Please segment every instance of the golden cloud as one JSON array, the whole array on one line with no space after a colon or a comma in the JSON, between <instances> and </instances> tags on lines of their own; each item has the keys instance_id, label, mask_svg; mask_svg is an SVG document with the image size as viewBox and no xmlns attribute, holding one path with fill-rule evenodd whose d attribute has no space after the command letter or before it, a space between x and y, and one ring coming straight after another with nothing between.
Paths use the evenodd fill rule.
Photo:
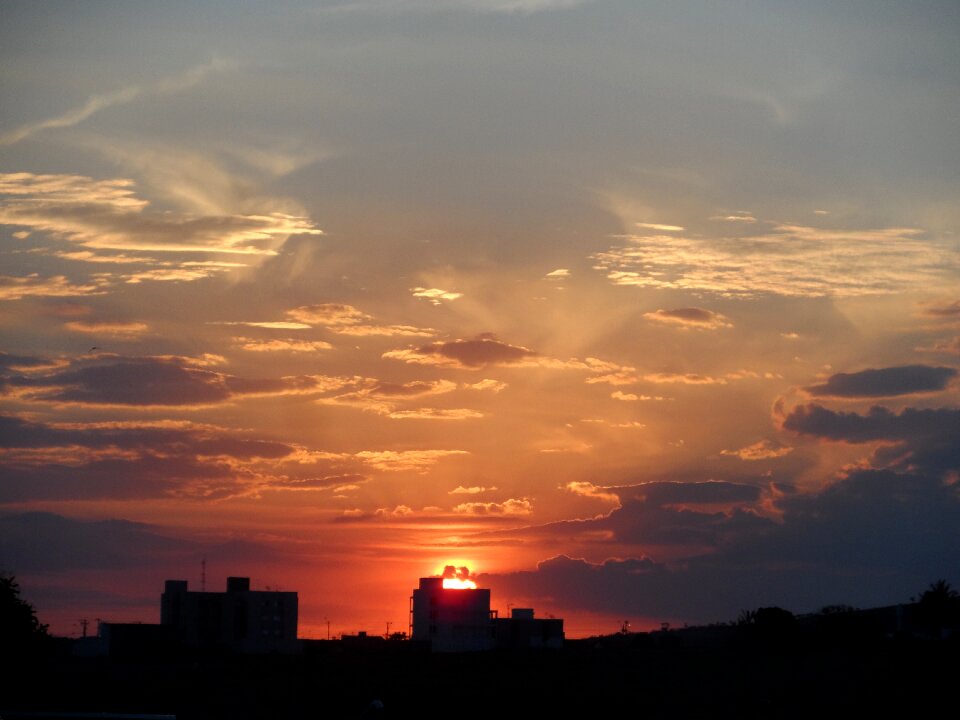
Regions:
<instances>
[{"instance_id":1,"label":"golden cloud","mask_svg":"<svg viewBox=\"0 0 960 720\"><path fill-rule=\"evenodd\" d=\"M645 313L644 317L651 321L684 329L704 329L713 330L721 328L729 328L733 326L725 316L719 313L701 308L692 307L665 310L661 309Z\"/></svg>"},{"instance_id":2,"label":"golden cloud","mask_svg":"<svg viewBox=\"0 0 960 720\"><path fill-rule=\"evenodd\" d=\"M890 228L875 230L832 230L792 224L779 224L766 233L737 238L713 237L689 237L663 234L629 236L629 244L593 255L596 270L603 271L613 284L655 288L667 288L745 297L768 294L798 297L851 297L892 293L919 286L930 288L946 287L959 266L956 256L945 246L923 239L923 231L915 228Z\"/></svg>"},{"instance_id":3,"label":"golden cloud","mask_svg":"<svg viewBox=\"0 0 960 720\"><path fill-rule=\"evenodd\" d=\"M525 516L531 514L533 510L531 501L526 498L511 499L500 503L494 502L472 502L459 504L453 508L453 513L477 516Z\"/></svg>"},{"instance_id":4,"label":"golden cloud","mask_svg":"<svg viewBox=\"0 0 960 720\"><path fill-rule=\"evenodd\" d=\"M749 446L736 450L722 450L720 454L726 456L733 456L745 461L755 461L780 458L792 452L794 448L787 446L782 446L774 445L770 440L762 440Z\"/></svg>"},{"instance_id":5,"label":"golden cloud","mask_svg":"<svg viewBox=\"0 0 960 720\"><path fill-rule=\"evenodd\" d=\"M356 453L355 457L371 467L384 472L394 472L413 471L422 473L426 472L429 468L445 458L461 455L466 455L470 453L463 450L407 450L403 451L384 450L380 451L363 451Z\"/></svg>"}]
</instances>

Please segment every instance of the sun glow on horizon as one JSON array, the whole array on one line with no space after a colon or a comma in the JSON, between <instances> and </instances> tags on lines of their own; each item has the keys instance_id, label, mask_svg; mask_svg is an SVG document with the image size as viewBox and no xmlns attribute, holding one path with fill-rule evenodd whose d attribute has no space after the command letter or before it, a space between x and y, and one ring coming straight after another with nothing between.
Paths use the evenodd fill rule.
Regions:
<instances>
[{"instance_id":1,"label":"sun glow on horizon","mask_svg":"<svg viewBox=\"0 0 960 720\"><path fill-rule=\"evenodd\" d=\"M477 584L471 578L471 574L469 568L465 566L458 566L451 564L447 564L439 574L443 578L442 585L443 589L453 589L457 590L472 589L477 589Z\"/></svg>"},{"instance_id":2,"label":"sun glow on horizon","mask_svg":"<svg viewBox=\"0 0 960 720\"><path fill-rule=\"evenodd\" d=\"M464 590L465 589L477 589L477 585L473 580L457 578L443 578L442 585L444 589Z\"/></svg>"}]
</instances>

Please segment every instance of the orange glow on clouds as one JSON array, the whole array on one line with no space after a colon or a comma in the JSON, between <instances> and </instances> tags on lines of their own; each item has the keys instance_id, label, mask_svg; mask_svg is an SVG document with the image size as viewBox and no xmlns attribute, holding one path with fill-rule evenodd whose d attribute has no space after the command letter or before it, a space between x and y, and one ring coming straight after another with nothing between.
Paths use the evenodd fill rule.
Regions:
<instances>
[{"instance_id":1,"label":"orange glow on clouds","mask_svg":"<svg viewBox=\"0 0 960 720\"><path fill-rule=\"evenodd\" d=\"M442 585L444 589L453 589L457 590L470 589L476 589L477 585L470 577L471 573L468 567L449 564L445 566L440 574L443 579Z\"/></svg>"}]
</instances>

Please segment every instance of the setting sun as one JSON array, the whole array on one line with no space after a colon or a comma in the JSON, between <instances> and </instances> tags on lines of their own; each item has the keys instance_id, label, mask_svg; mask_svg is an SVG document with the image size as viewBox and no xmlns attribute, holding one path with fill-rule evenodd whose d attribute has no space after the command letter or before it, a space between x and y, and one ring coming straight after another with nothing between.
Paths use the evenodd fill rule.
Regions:
<instances>
[{"instance_id":1,"label":"setting sun","mask_svg":"<svg viewBox=\"0 0 960 720\"><path fill-rule=\"evenodd\" d=\"M473 581L468 579L452 578L444 578L442 584L444 589L453 589L457 590L470 589L477 589L477 584Z\"/></svg>"}]
</instances>

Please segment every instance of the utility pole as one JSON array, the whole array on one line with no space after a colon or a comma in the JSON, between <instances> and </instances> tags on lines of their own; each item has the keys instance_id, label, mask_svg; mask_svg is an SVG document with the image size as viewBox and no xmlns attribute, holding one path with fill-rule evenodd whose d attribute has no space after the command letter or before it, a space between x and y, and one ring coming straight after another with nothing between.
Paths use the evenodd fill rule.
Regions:
<instances>
[{"instance_id":1,"label":"utility pole","mask_svg":"<svg viewBox=\"0 0 960 720\"><path fill-rule=\"evenodd\" d=\"M87 618L81 618L79 621L82 631L82 637L85 638L87 637L87 630L89 622Z\"/></svg>"},{"instance_id":2,"label":"utility pole","mask_svg":"<svg viewBox=\"0 0 960 720\"><path fill-rule=\"evenodd\" d=\"M386 633L385 638L388 639L390 638L390 627L392 623L390 621L386 621Z\"/></svg>"},{"instance_id":3,"label":"utility pole","mask_svg":"<svg viewBox=\"0 0 960 720\"><path fill-rule=\"evenodd\" d=\"M326 638L329 642L330 638L330 621L329 619L325 617L325 620L327 628L327 636Z\"/></svg>"},{"instance_id":4,"label":"utility pole","mask_svg":"<svg viewBox=\"0 0 960 720\"><path fill-rule=\"evenodd\" d=\"M206 559L202 557L201 564L201 592L205 592L206 568Z\"/></svg>"}]
</instances>

